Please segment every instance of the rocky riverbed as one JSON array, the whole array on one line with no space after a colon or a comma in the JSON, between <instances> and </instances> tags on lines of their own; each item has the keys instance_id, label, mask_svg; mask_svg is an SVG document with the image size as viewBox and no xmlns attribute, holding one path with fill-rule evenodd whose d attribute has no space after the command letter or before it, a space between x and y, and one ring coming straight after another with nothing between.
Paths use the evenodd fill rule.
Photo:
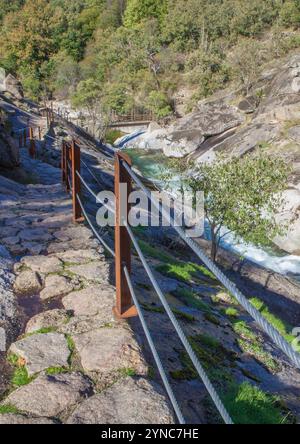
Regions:
<instances>
[{"instance_id":1,"label":"rocky riverbed","mask_svg":"<svg viewBox=\"0 0 300 444\"><path fill-rule=\"evenodd\" d=\"M300 220L299 216L300 196L300 156L300 56L297 54L276 62L269 66L247 96L241 90L235 91L226 91L199 103L193 112L177 120L170 126L166 128L160 128L150 125L147 132L125 143L124 147L149 150L159 150L167 157L176 157L181 158L187 156L197 162L212 162L218 153L224 153L229 156L234 155L241 156L248 152L260 149L270 153L282 154L286 158L290 159L293 165L293 173L284 196L286 203L280 210L278 214L278 219L289 222L289 230L287 236L275 238L274 242L279 247L290 254L299 255L300 249Z\"/></svg>"}]
</instances>

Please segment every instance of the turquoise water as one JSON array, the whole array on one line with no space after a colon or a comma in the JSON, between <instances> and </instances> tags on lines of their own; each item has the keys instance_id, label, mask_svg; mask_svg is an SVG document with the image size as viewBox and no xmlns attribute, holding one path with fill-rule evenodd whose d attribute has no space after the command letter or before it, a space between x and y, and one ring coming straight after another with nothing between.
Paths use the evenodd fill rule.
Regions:
<instances>
[{"instance_id":1,"label":"turquoise water","mask_svg":"<svg viewBox=\"0 0 300 444\"><path fill-rule=\"evenodd\" d=\"M222 243L222 247L239 255L263 267L274 271L280 274L293 276L300 280L300 256L293 255L280 251L276 248L272 248L264 249L251 244L247 244L241 239L237 240L232 232L223 238ZM136 149L126 149L125 152L129 155L133 162L133 164L145 178L151 180L162 188L164 187L161 177L166 171L170 172L172 176L172 186L168 185L168 191L171 189L179 188L180 179L177 172L171 168L168 160L161 151L148 151ZM207 238L209 237L208 230L206 230Z\"/></svg>"}]
</instances>

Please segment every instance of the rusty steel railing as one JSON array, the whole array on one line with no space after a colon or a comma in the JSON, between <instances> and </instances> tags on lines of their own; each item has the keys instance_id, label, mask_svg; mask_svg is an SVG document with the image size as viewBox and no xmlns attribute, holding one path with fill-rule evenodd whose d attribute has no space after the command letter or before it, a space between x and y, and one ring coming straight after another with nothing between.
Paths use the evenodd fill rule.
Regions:
<instances>
[{"instance_id":1,"label":"rusty steel railing","mask_svg":"<svg viewBox=\"0 0 300 444\"><path fill-rule=\"evenodd\" d=\"M42 140L42 131L40 126L36 126L38 127L26 127L16 131L16 133L19 133L18 139L19 147L20 149L28 147L28 151L31 158L36 158L36 141L38 140Z\"/></svg>"},{"instance_id":2,"label":"rusty steel railing","mask_svg":"<svg viewBox=\"0 0 300 444\"><path fill-rule=\"evenodd\" d=\"M80 171L80 149L74 142L63 144L62 176L68 190L68 183L69 171L71 171L71 178L73 198L73 216L74 222L83 221L83 215L99 240L115 259L116 291L116 305L114 309L114 315L120 319L127 319L132 317L139 316L152 352L154 344L145 325L145 320L141 315L141 309L136 296L131 279L131 250L133 246L178 336L225 423L232 424L232 420L197 357L166 299L146 259L132 230L129 225L128 218L130 207L128 198L134 184L143 191L149 200L153 202L150 192L134 172L132 166L130 158L122 152L115 153L115 206L113 210L104 203L100 201L97 195L89 186L82 177ZM186 236L184 230L177 226L174 219L171 224L180 237L190 248L250 315L275 344L280 348L296 367L300 369L300 356L282 336L262 315L224 274L205 254L194 241ZM83 205L80 193L82 183L95 198L97 202L101 203L115 215L115 251L105 243L93 225ZM171 390L164 371L160 368L161 363L156 351L153 355L158 367L166 389L179 420L182 424L183 418L181 412ZM159 204L154 202L162 217L169 218ZM126 199L127 212L125 217L121 207ZM121 191L121 184L127 184L126 196ZM75 174L79 180L73 179Z\"/></svg>"}]
</instances>

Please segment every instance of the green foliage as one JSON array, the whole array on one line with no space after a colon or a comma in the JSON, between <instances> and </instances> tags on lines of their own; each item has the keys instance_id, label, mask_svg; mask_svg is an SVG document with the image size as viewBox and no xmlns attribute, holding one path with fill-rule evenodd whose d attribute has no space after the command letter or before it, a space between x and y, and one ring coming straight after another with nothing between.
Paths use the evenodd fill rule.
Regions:
<instances>
[{"instance_id":1,"label":"green foliage","mask_svg":"<svg viewBox=\"0 0 300 444\"><path fill-rule=\"evenodd\" d=\"M189 307L197 309L201 311L207 312L211 312L211 308L208 304L201 300L201 297L195 292L186 288L180 287L178 287L172 294Z\"/></svg>"},{"instance_id":2,"label":"green foliage","mask_svg":"<svg viewBox=\"0 0 300 444\"><path fill-rule=\"evenodd\" d=\"M121 137L125 136L125 133L122 132L118 130L110 130L106 132L105 137L105 141L110 144L113 145L115 141Z\"/></svg>"},{"instance_id":3,"label":"green foliage","mask_svg":"<svg viewBox=\"0 0 300 444\"><path fill-rule=\"evenodd\" d=\"M157 246L153 246L148 242L141 240L139 240L139 245L141 249L144 254L155 259L157 259L163 262L169 263L178 262L170 254L166 253L163 251Z\"/></svg>"},{"instance_id":4,"label":"green foliage","mask_svg":"<svg viewBox=\"0 0 300 444\"><path fill-rule=\"evenodd\" d=\"M277 373L280 369L279 364L274 360L270 354L264 350L263 345L261 338L250 329L246 322L242 321L237 321L233 323L233 329L239 336L237 340L238 344L242 351L251 355L259 362L266 367L269 371L273 373Z\"/></svg>"},{"instance_id":5,"label":"green foliage","mask_svg":"<svg viewBox=\"0 0 300 444\"><path fill-rule=\"evenodd\" d=\"M126 10L125 9L124 22L125 26L129 27L133 27L139 24L142 20L147 19L154 17L160 20L162 20L164 16L167 11L167 0L142 0L144 1L136 0L128 0Z\"/></svg>"},{"instance_id":6,"label":"green foliage","mask_svg":"<svg viewBox=\"0 0 300 444\"><path fill-rule=\"evenodd\" d=\"M10 405L0 405L0 415L3 414L16 414L20 413L18 408L14 406L9 404Z\"/></svg>"},{"instance_id":7,"label":"green foliage","mask_svg":"<svg viewBox=\"0 0 300 444\"><path fill-rule=\"evenodd\" d=\"M35 378L33 377L29 377L27 370L25 366L25 361L21 358L18 356L14 354L10 354L8 357L8 362L14 367L14 371L12 377L11 382L14 387L20 387L28 384Z\"/></svg>"},{"instance_id":8,"label":"green foliage","mask_svg":"<svg viewBox=\"0 0 300 444\"><path fill-rule=\"evenodd\" d=\"M148 97L146 104L147 108L151 110L155 116L156 118L161 119L166 117L172 114L172 109L169 103L169 100L166 94L162 92L158 91L151 91Z\"/></svg>"},{"instance_id":9,"label":"green foliage","mask_svg":"<svg viewBox=\"0 0 300 444\"><path fill-rule=\"evenodd\" d=\"M275 315L270 312L268 308L263 301L258 298L252 298L250 301L255 308L260 311L260 312L271 325L285 338L287 342L291 342L296 338L290 333L293 328Z\"/></svg>"},{"instance_id":10,"label":"green foliage","mask_svg":"<svg viewBox=\"0 0 300 444\"><path fill-rule=\"evenodd\" d=\"M217 250L221 239L221 227L226 227L227 231L233 231L237 237L242 237L244 241L264 246L269 245L271 239L285 232L285 226L276 221L275 214L283 202L282 194L287 184L290 167L282 157L272 156L261 152L256 155L249 154L242 157L235 156L228 160L220 156L213 164L201 164L198 168L198 174L191 178L187 176L185 180L189 187L195 192L199 190L203 191L206 197L204 205L205 214L211 226L212 248L212 260L216 259Z\"/></svg>"},{"instance_id":11,"label":"green foliage","mask_svg":"<svg viewBox=\"0 0 300 444\"><path fill-rule=\"evenodd\" d=\"M101 101L101 108L108 112L112 109L121 114L127 113L134 106L142 110L151 109L157 119L163 119L172 115L174 111L174 97L179 88L189 83L195 92L190 105L224 87L230 82L236 80L249 89L259 73L264 62L286 54L289 50L300 47L300 38L298 34L300 19L300 9L299 0L276 1L272 0L254 0L250 2L243 0L100 0L0 0L0 66L19 76L24 84L26 93L36 99L58 95L63 98L71 98L75 92L75 102L82 93L75 88L80 81L95 81L96 88L95 93ZM262 34L270 31L270 37L262 39ZM293 28L294 33L286 32L286 27Z\"/></svg>"},{"instance_id":12,"label":"green foliage","mask_svg":"<svg viewBox=\"0 0 300 444\"><path fill-rule=\"evenodd\" d=\"M231 386L223 397L223 401L231 416L235 424L283 424L287 422L286 416L284 416L283 408L280 406L279 397L271 395L248 383L244 383L239 385L235 384Z\"/></svg>"},{"instance_id":13,"label":"green foliage","mask_svg":"<svg viewBox=\"0 0 300 444\"><path fill-rule=\"evenodd\" d=\"M47 369L46 370L46 375L52 376L54 375L67 373L69 370L63 367L51 367Z\"/></svg>"}]
</instances>

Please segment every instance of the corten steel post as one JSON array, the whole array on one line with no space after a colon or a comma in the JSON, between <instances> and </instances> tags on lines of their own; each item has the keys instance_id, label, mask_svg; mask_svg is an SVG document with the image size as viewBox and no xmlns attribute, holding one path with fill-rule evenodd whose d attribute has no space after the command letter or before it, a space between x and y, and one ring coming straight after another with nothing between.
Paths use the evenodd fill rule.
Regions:
<instances>
[{"instance_id":1,"label":"corten steel post","mask_svg":"<svg viewBox=\"0 0 300 444\"><path fill-rule=\"evenodd\" d=\"M66 143L64 140L62 143L61 157L61 161L62 179L62 183L65 184L66 182Z\"/></svg>"},{"instance_id":2,"label":"corten steel post","mask_svg":"<svg viewBox=\"0 0 300 444\"><path fill-rule=\"evenodd\" d=\"M79 223L83 221L82 212L77 196L78 194L80 197L81 189L81 182L77 172L80 174L80 165L81 161L80 156L80 148L73 139L71 146L72 170L72 190L73 212L73 220L75 223Z\"/></svg>"},{"instance_id":3,"label":"corten steel post","mask_svg":"<svg viewBox=\"0 0 300 444\"><path fill-rule=\"evenodd\" d=\"M30 138L29 153L31 158L34 158L36 154L35 146L35 142L33 132L33 128L30 127L29 130L29 140Z\"/></svg>"},{"instance_id":4,"label":"corten steel post","mask_svg":"<svg viewBox=\"0 0 300 444\"><path fill-rule=\"evenodd\" d=\"M69 164L71 160L70 151L71 151L69 143L66 143L65 146L65 168L66 186L66 190L69 191L70 191L70 178L69 180L70 169Z\"/></svg>"},{"instance_id":5,"label":"corten steel post","mask_svg":"<svg viewBox=\"0 0 300 444\"><path fill-rule=\"evenodd\" d=\"M41 139L41 128L39 125L38 130L38 135L40 141Z\"/></svg>"},{"instance_id":6,"label":"corten steel post","mask_svg":"<svg viewBox=\"0 0 300 444\"><path fill-rule=\"evenodd\" d=\"M125 319L137 316L138 314L136 308L133 303L125 275L123 269L126 264L129 273L131 273L131 240L125 226L121 223L122 211L122 207L127 204L126 222L128 222L128 215L130 208L128 202L128 198L132 188L131 177L123 166L121 161L124 161L131 166L131 161L129 157L122 153L117 153L115 157L115 198L116 202L115 237L115 252L116 256L115 261L116 287L116 306L114 309L114 315L120 319ZM120 189L120 184L127 184L127 193L122 193Z\"/></svg>"}]
</instances>

